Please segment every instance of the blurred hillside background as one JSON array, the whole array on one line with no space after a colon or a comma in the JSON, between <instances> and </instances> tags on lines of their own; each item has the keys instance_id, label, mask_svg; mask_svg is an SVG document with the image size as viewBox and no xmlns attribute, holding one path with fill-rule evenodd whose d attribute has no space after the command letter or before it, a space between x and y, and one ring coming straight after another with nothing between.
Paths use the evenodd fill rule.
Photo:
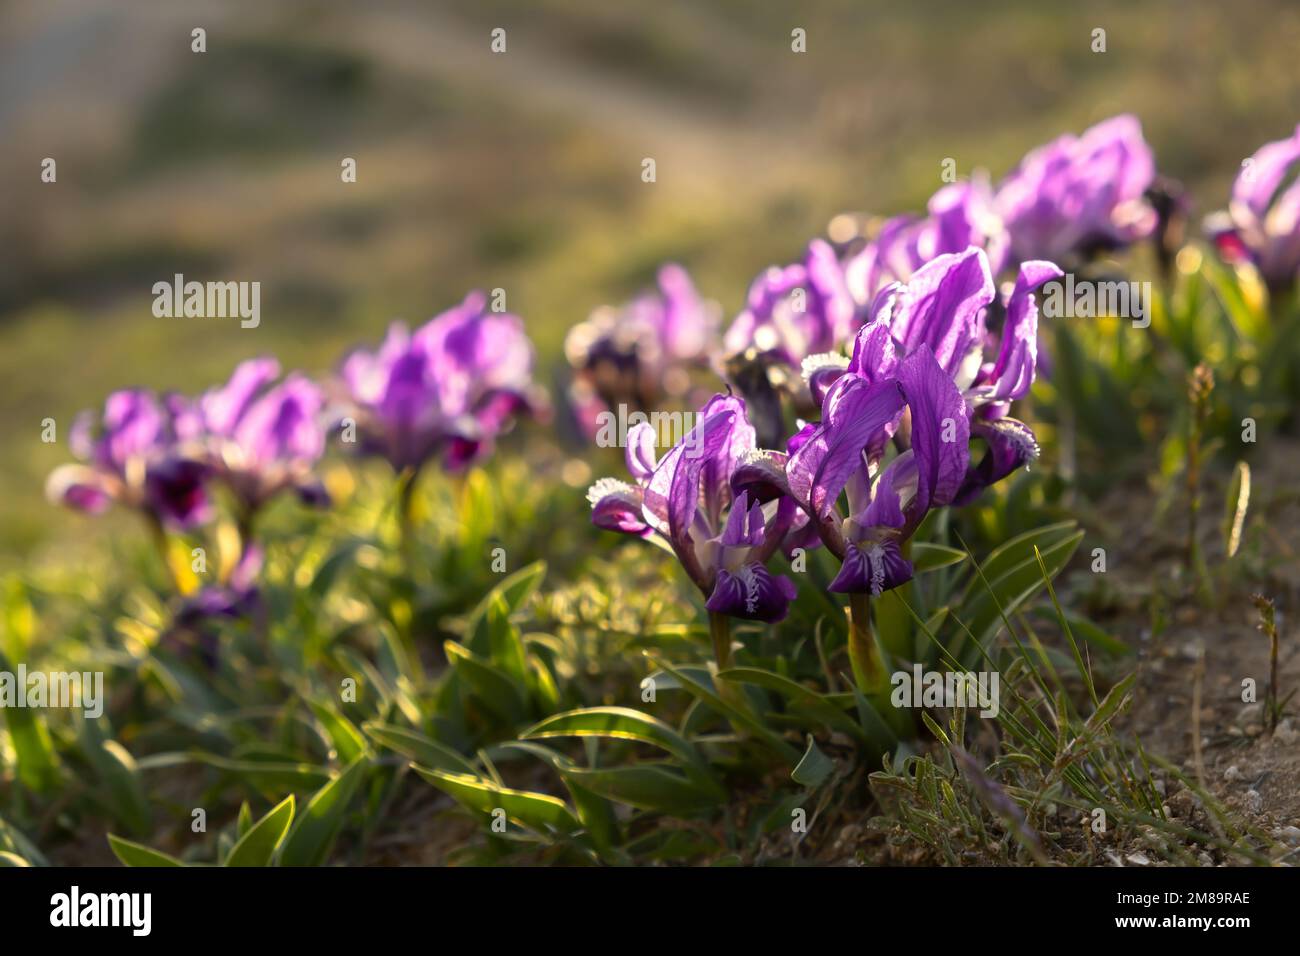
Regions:
<instances>
[{"instance_id":1,"label":"blurred hillside background","mask_svg":"<svg viewBox=\"0 0 1300 956\"><path fill-rule=\"evenodd\" d=\"M273 351L288 366L324 374L352 344L377 340L394 317L418 322L457 302L470 286L503 287L541 350L541 380L554 382L563 333L598 304L620 300L648 281L661 260L680 260L731 316L759 268L789 259L840 210L890 214L920 207L938 185L941 159L1003 175L1029 147L1123 110L1138 114L1163 170L1193 189L1197 216L1220 205L1244 155L1291 130L1300 116L1300 8L1293 3L1037 3L685 0L627 4L572 0L429 2L51 0L0 3L0 396L0 568L26 561L70 536L111 533L111 526L61 512L41 497L47 471L68 458L67 433L74 414L127 384L197 391L223 380L238 359ZM188 279L262 282L261 327L242 330L235 319L155 319L151 286L181 271ZM42 418L58 420L58 445L40 443ZM44 156L58 160L57 184L39 181ZM340 182L342 158L358 160L358 183ZM492 28L507 29L507 53L489 51ZM807 30L807 54L790 52L792 28ZM207 29L207 53L191 53L191 29ZM1090 52L1093 28L1107 29L1107 53ZM642 158L657 160L657 183L641 182Z\"/></svg>"}]
</instances>

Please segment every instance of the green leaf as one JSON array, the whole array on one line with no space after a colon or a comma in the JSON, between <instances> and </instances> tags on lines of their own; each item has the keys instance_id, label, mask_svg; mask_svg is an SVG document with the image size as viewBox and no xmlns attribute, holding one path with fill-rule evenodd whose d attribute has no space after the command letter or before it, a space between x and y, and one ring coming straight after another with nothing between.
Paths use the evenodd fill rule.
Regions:
<instances>
[{"instance_id":1,"label":"green leaf","mask_svg":"<svg viewBox=\"0 0 1300 956\"><path fill-rule=\"evenodd\" d=\"M524 719L526 712L524 689L516 684L506 674L458 643L448 640L444 645L449 661L483 705L499 720L513 727Z\"/></svg>"},{"instance_id":2,"label":"green leaf","mask_svg":"<svg viewBox=\"0 0 1300 956\"><path fill-rule=\"evenodd\" d=\"M581 737L599 737L640 741L657 747L677 757L682 761L702 768L706 767L697 749L670 726L654 717L633 709L618 707L596 707L565 712L543 720L520 735L522 739L537 739L572 736Z\"/></svg>"},{"instance_id":3,"label":"green leaf","mask_svg":"<svg viewBox=\"0 0 1300 956\"><path fill-rule=\"evenodd\" d=\"M661 765L655 764L640 764L632 766L594 769L576 767L564 772L566 778L597 794L640 809L662 812L692 812L716 806L725 801L725 796Z\"/></svg>"},{"instance_id":4,"label":"green leaf","mask_svg":"<svg viewBox=\"0 0 1300 956\"><path fill-rule=\"evenodd\" d=\"M366 749L366 739L355 725L332 706L309 700L309 705L316 717L323 727L333 747L339 761L345 765L354 762Z\"/></svg>"},{"instance_id":5,"label":"green leaf","mask_svg":"<svg viewBox=\"0 0 1300 956\"><path fill-rule=\"evenodd\" d=\"M954 548L938 544L919 542L912 542L911 547L911 558L915 573L919 574L957 564L965 560L968 556L964 551Z\"/></svg>"},{"instance_id":6,"label":"green leaf","mask_svg":"<svg viewBox=\"0 0 1300 956\"><path fill-rule=\"evenodd\" d=\"M793 766L801 758L799 752L781 737L749 713L722 699L711 685L707 685L687 668L675 668L646 653L654 665L676 678L681 687L737 726L743 726L777 752Z\"/></svg>"},{"instance_id":7,"label":"green leaf","mask_svg":"<svg viewBox=\"0 0 1300 956\"><path fill-rule=\"evenodd\" d=\"M59 780L58 760L45 718L41 711L23 707L8 707L0 709L8 726L10 738L17 760L17 778L24 786L36 793L48 792L56 786ZM0 653L0 671L13 673L14 669L4 654Z\"/></svg>"},{"instance_id":8,"label":"green leaf","mask_svg":"<svg viewBox=\"0 0 1300 956\"><path fill-rule=\"evenodd\" d=\"M36 866L49 866L48 862L38 848L18 829L0 816L0 849L14 854Z\"/></svg>"},{"instance_id":9,"label":"green leaf","mask_svg":"<svg viewBox=\"0 0 1300 956\"><path fill-rule=\"evenodd\" d=\"M291 794L260 820L236 843L224 865L231 867L262 867L270 865L276 851L281 844L293 821L295 808L295 798Z\"/></svg>"},{"instance_id":10,"label":"green leaf","mask_svg":"<svg viewBox=\"0 0 1300 956\"><path fill-rule=\"evenodd\" d=\"M308 588L308 594L317 602L327 594L334 580L343 568L354 560L357 552L365 542L359 538L344 542L318 566Z\"/></svg>"},{"instance_id":11,"label":"green leaf","mask_svg":"<svg viewBox=\"0 0 1300 956\"><path fill-rule=\"evenodd\" d=\"M1011 538L992 550L979 566L983 576L992 582L1025 561L1033 559L1033 549L1035 545L1044 553L1053 545L1071 536L1077 529L1077 522L1072 519L1037 528ZM971 579L971 589L979 589L979 574L974 574Z\"/></svg>"},{"instance_id":12,"label":"green leaf","mask_svg":"<svg viewBox=\"0 0 1300 956\"><path fill-rule=\"evenodd\" d=\"M30 867L32 864L16 854L6 851L0 851L0 868L21 868Z\"/></svg>"},{"instance_id":13,"label":"green leaf","mask_svg":"<svg viewBox=\"0 0 1300 956\"><path fill-rule=\"evenodd\" d=\"M537 561L507 576L482 599L469 616L464 640L464 644L477 654L487 655L489 648L485 625L488 610L496 599L503 601L509 614L513 614L523 607L540 585L547 569L545 561Z\"/></svg>"},{"instance_id":14,"label":"green leaf","mask_svg":"<svg viewBox=\"0 0 1300 956\"><path fill-rule=\"evenodd\" d=\"M79 722L79 741L82 751L94 769L102 786L96 790L96 796L102 798L112 812L115 819L123 824L135 835L145 835L151 830L151 811L135 762L131 754L116 741L105 739L100 723L94 720L84 719Z\"/></svg>"},{"instance_id":15,"label":"green leaf","mask_svg":"<svg viewBox=\"0 0 1300 956\"><path fill-rule=\"evenodd\" d=\"M182 867L187 865L176 858L138 843L122 838L110 833L107 838L115 855L126 867Z\"/></svg>"},{"instance_id":16,"label":"green leaf","mask_svg":"<svg viewBox=\"0 0 1300 956\"><path fill-rule=\"evenodd\" d=\"M473 775L453 773L417 766L413 767L419 775L469 809L483 816L490 825L494 811L502 810L509 819L540 834L556 834L569 835L582 828L580 823L562 800L549 795L506 788Z\"/></svg>"},{"instance_id":17,"label":"green leaf","mask_svg":"<svg viewBox=\"0 0 1300 956\"><path fill-rule=\"evenodd\" d=\"M844 711L816 692L786 677L764 669L749 667L733 667L718 673L720 678L762 687L780 694L791 702L801 712L811 717L829 729L838 730L863 742L867 742L867 737L860 725L854 721Z\"/></svg>"},{"instance_id":18,"label":"green leaf","mask_svg":"<svg viewBox=\"0 0 1300 956\"><path fill-rule=\"evenodd\" d=\"M327 769L314 764L253 760L230 759L207 753L200 752L191 755L191 759L219 769L254 787L263 794L275 791L314 791L328 781L330 775Z\"/></svg>"},{"instance_id":19,"label":"green leaf","mask_svg":"<svg viewBox=\"0 0 1300 956\"><path fill-rule=\"evenodd\" d=\"M1247 462L1238 461L1234 470L1233 478L1226 496L1224 521L1222 527L1226 557L1233 558L1239 549L1251 495L1251 472Z\"/></svg>"},{"instance_id":20,"label":"green leaf","mask_svg":"<svg viewBox=\"0 0 1300 956\"><path fill-rule=\"evenodd\" d=\"M6 579L3 609L3 620L4 626L0 631L0 652L3 656L20 660L26 659L35 633L36 620L35 613L28 595L28 589L20 578L14 576Z\"/></svg>"},{"instance_id":21,"label":"green leaf","mask_svg":"<svg viewBox=\"0 0 1300 956\"><path fill-rule=\"evenodd\" d=\"M835 770L835 763L818 748L813 736L809 733L807 748L802 758L791 774L791 778L796 782L802 785L815 788L819 786L832 776Z\"/></svg>"},{"instance_id":22,"label":"green leaf","mask_svg":"<svg viewBox=\"0 0 1300 956\"><path fill-rule=\"evenodd\" d=\"M1096 731L1108 723L1118 712L1122 705L1127 702L1129 693L1137 678L1137 672L1133 671L1111 688L1103 698L1093 714L1086 720L1086 726L1089 731Z\"/></svg>"},{"instance_id":23,"label":"green leaf","mask_svg":"<svg viewBox=\"0 0 1300 956\"><path fill-rule=\"evenodd\" d=\"M369 759L364 754L359 756L336 777L314 794L293 826L281 852L279 862L283 866L318 866L324 861L343 821L344 815L369 766Z\"/></svg>"},{"instance_id":24,"label":"green leaf","mask_svg":"<svg viewBox=\"0 0 1300 956\"><path fill-rule=\"evenodd\" d=\"M574 761L544 745L521 740L504 743L502 747L527 753L547 763L557 774L570 792L579 819L592 837L593 844L601 854L616 859L619 855L614 849L618 842L618 823L611 803L603 797L594 793L566 775L565 771L575 766Z\"/></svg>"},{"instance_id":25,"label":"green leaf","mask_svg":"<svg viewBox=\"0 0 1300 956\"><path fill-rule=\"evenodd\" d=\"M486 626L489 648L488 661L503 672L519 687L527 687L529 683L527 656L519 629L511 622L509 609L501 595L493 595L486 614Z\"/></svg>"},{"instance_id":26,"label":"green leaf","mask_svg":"<svg viewBox=\"0 0 1300 956\"><path fill-rule=\"evenodd\" d=\"M393 725L368 722L362 726L366 733L381 746L407 757L416 763L441 770L472 775L477 774L474 765L458 752L414 730Z\"/></svg>"},{"instance_id":27,"label":"green leaf","mask_svg":"<svg viewBox=\"0 0 1300 956\"><path fill-rule=\"evenodd\" d=\"M1008 567L1007 555L1020 555L1020 550L1000 553L996 567L1005 569L997 578L986 571L972 583L972 590L963 602L960 616L976 639L983 645L1005 618L1011 618L1021 605L1046 587L1043 571L1033 551L1033 542L1028 542L1028 555ZM1041 550L1042 559L1049 578L1054 578L1070 559L1085 534L1079 530Z\"/></svg>"}]
</instances>

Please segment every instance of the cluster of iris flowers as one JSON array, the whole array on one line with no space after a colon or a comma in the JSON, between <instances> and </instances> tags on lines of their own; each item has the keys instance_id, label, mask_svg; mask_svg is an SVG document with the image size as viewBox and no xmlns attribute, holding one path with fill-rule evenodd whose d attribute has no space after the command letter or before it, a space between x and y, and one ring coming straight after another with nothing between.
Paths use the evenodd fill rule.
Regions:
<instances>
[{"instance_id":1,"label":"cluster of iris flowers","mask_svg":"<svg viewBox=\"0 0 1300 956\"><path fill-rule=\"evenodd\" d=\"M823 545L841 564L830 590L848 595L853 673L864 690L877 690L883 675L869 626L869 599L911 580L906 544L932 509L965 504L1039 455L1032 428L1010 414L1012 403L1027 397L1040 363L1036 292L1100 252L1159 237L1181 205L1170 201L1136 118L1122 115L1035 149L999 183L982 176L945 185L929 200L926 215L890 218L869 237L809 243L800 262L766 269L753 281L741 311L722 333L717 306L701 297L684 269L671 263L660 270L655 287L618 309L601 309L571 331L564 350L573 370L569 406L590 434L595 416L622 402L649 409L666 398L687 398L702 373L731 379L702 403L692 430L661 454L655 428L641 423L626 435L628 479L602 478L588 492L595 525L656 542L674 555L705 600L719 667L730 661L729 619L780 622L798 592L792 578L768 569L776 556ZM71 446L79 461L50 475L49 496L85 512L103 512L113 501L140 512L158 537L211 520L214 488L225 487L242 537L242 556L226 580L187 602L183 614L245 613L254 598L261 555L253 531L258 512L282 491L323 507L329 499L314 470L334 429L361 452L385 458L408 492L423 468L460 471L485 458L517 418L544 410L548 402L533 380L534 350L518 317L489 309L487 296L477 292L414 331L394 323L376 351L358 350L325 382L282 371L273 357L241 363L226 384L195 397L133 389L110 394L101 413L85 412L72 429ZM1253 266L1273 291L1294 286L1300 266L1300 127L1292 138L1264 145L1243 167L1228 208L1205 223L1226 261ZM796 416L791 430L770 391L754 385L753 368L782 370Z\"/></svg>"}]
</instances>

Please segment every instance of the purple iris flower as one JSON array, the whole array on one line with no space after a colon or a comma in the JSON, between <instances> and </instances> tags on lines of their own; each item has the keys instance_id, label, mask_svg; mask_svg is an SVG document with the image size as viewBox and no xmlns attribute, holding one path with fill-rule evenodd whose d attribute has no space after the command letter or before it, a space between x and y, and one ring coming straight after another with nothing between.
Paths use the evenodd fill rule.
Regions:
<instances>
[{"instance_id":1,"label":"purple iris flower","mask_svg":"<svg viewBox=\"0 0 1300 956\"><path fill-rule=\"evenodd\" d=\"M822 399L822 422L804 430L785 470L789 492L807 513L827 547L844 562L831 590L877 594L910 580L913 569L900 550L931 508L970 501L987 487L1037 456L1038 446L1028 426L1005 415L1010 402L1027 394L1036 372L1038 311L1033 292L1062 273L1052 262L1025 262L1005 304L1005 320L994 360L986 361L985 351L993 344L984 322L996 292L985 251L974 246L962 253L942 255L917 270L909 283L890 285L878 295L866 324L859 330L851 359L837 363L828 359L808 376L811 390ZM989 450L972 468L968 444L972 435L983 438ZM846 493L849 511L842 515L837 501ZM898 453L885 463L891 443Z\"/></svg>"},{"instance_id":2,"label":"purple iris flower","mask_svg":"<svg viewBox=\"0 0 1300 956\"><path fill-rule=\"evenodd\" d=\"M879 292L892 282L905 282L925 263L942 254L961 252L972 246L983 248L988 256L993 274L999 273L1007 263L1010 241L995 208L995 198L986 175L978 174L970 179L944 186L930 198L927 217L899 216L886 221L875 238L845 261L844 272L849 291L861 311L869 307Z\"/></svg>"},{"instance_id":3,"label":"purple iris flower","mask_svg":"<svg viewBox=\"0 0 1300 956\"><path fill-rule=\"evenodd\" d=\"M783 267L772 266L756 278L749 289L746 307L734 321L726 333L724 344L730 354L753 348L758 352L773 354L787 364L797 367L805 357L841 347L850 339L857 324L857 310L834 250L825 240L815 239L809 245L802 261Z\"/></svg>"},{"instance_id":4,"label":"purple iris flower","mask_svg":"<svg viewBox=\"0 0 1300 956\"><path fill-rule=\"evenodd\" d=\"M717 345L719 312L716 305L700 297L687 271L671 262L659 268L655 290L643 292L622 307L597 309L588 319L570 329L563 348L575 374L569 397L582 427L592 438L598 433L600 415L622 405L643 411L659 407L663 397L684 398L691 387L691 369L706 366Z\"/></svg>"},{"instance_id":5,"label":"purple iris flower","mask_svg":"<svg viewBox=\"0 0 1300 956\"><path fill-rule=\"evenodd\" d=\"M324 451L324 432L322 422L323 397L320 388L301 374L293 373L277 383L281 366L270 357L241 362L226 385L209 391L192 406L202 424L202 432L212 466L238 498L243 515L251 515L280 491L293 490L308 504L323 505L329 501L323 487L313 474L313 467Z\"/></svg>"},{"instance_id":6,"label":"purple iris flower","mask_svg":"<svg viewBox=\"0 0 1300 956\"><path fill-rule=\"evenodd\" d=\"M48 477L47 494L51 499L89 513L102 513L114 501L142 511L167 528L185 529L204 522L212 512L205 484L211 473L190 441L196 437L196 422L177 395L159 396L144 389L116 391L108 397L102 415L87 411L78 416L71 429L70 444L74 453L84 463L61 466Z\"/></svg>"},{"instance_id":7,"label":"purple iris flower","mask_svg":"<svg viewBox=\"0 0 1300 956\"><path fill-rule=\"evenodd\" d=\"M770 573L765 564L780 546L795 515L793 503L783 498L781 471L784 456L755 448L755 431L746 418L744 402L736 396L717 394L704 406L693 429L660 458L656 458L656 439L652 425L637 425L628 435L627 461L633 482L602 478L587 492L596 526L648 538L672 551L707 599L706 608L714 614L768 622L784 620L797 589L788 578Z\"/></svg>"},{"instance_id":8,"label":"purple iris flower","mask_svg":"<svg viewBox=\"0 0 1300 956\"><path fill-rule=\"evenodd\" d=\"M459 470L489 454L496 438L521 412L538 410L542 404L531 381L533 350L520 319L513 315L488 311L486 295L478 291L470 293L462 304L443 313L412 333L402 323L394 323L377 352L355 351L345 359L341 372L355 416L359 444L365 453L383 456L397 471L416 470L437 456L448 469Z\"/></svg>"},{"instance_id":9,"label":"purple iris flower","mask_svg":"<svg viewBox=\"0 0 1300 956\"><path fill-rule=\"evenodd\" d=\"M1264 144L1246 163L1235 181L1228 210L1207 219L1207 225L1223 257L1231 262L1252 262L1271 289L1285 289L1294 285L1300 272L1300 125L1295 132L1290 138Z\"/></svg>"},{"instance_id":10,"label":"purple iris flower","mask_svg":"<svg viewBox=\"0 0 1300 956\"><path fill-rule=\"evenodd\" d=\"M1009 234L1014 261L1041 259L1063 261L1101 249L1120 248L1151 235L1157 226L1157 214L1144 196L1155 178L1154 158L1135 116L1125 114L1103 121L1077 137L1067 134L1030 152L997 188L996 209Z\"/></svg>"}]
</instances>

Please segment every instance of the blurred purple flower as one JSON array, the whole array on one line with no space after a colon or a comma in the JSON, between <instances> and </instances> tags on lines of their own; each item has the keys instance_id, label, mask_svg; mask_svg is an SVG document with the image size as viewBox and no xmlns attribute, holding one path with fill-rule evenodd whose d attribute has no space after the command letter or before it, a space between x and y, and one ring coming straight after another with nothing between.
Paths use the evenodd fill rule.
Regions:
<instances>
[{"instance_id":1,"label":"blurred purple flower","mask_svg":"<svg viewBox=\"0 0 1300 956\"><path fill-rule=\"evenodd\" d=\"M587 320L571 328L563 349L575 375L569 395L579 422L589 436L597 435L600 415L622 404L633 410L648 411L659 407L662 397L684 398L691 386L691 369L706 366L717 345L718 306L701 298L683 267L670 263L659 268L656 289L642 293L622 307L597 309Z\"/></svg>"},{"instance_id":2,"label":"blurred purple flower","mask_svg":"<svg viewBox=\"0 0 1300 956\"><path fill-rule=\"evenodd\" d=\"M1245 163L1235 182L1228 210L1207 218L1207 226L1224 258L1233 263L1247 261L1254 265L1271 289L1285 289L1294 285L1300 272L1300 125L1290 138L1265 144Z\"/></svg>"},{"instance_id":3,"label":"blurred purple flower","mask_svg":"<svg viewBox=\"0 0 1300 956\"><path fill-rule=\"evenodd\" d=\"M654 428L643 423L629 433L627 460L633 483L605 477L587 492L596 526L646 538L671 550L707 599L706 608L714 614L770 622L783 620L797 591L789 578L771 574L764 565L780 546L795 514L792 502L785 501L778 485L783 485L780 466L768 457L777 454L756 449L754 430L746 418L744 402L735 396L717 394L701 409L696 426L661 458L656 459Z\"/></svg>"},{"instance_id":4,"label":"blurred purple flower","mask_svg":"<svg viewBox=\"0 0 1300 956\"><path fill-rule=\"evenodd\" d=\"M297 372L274 384L281 371L277 360L265 357L245 361L237 367L226 385L207 391L194 405L211 465L236 496L245 515L251 514L282 490L293 490L308 504L327 504L328 498L312 469L324 451L323 398L320 388Z\"/></svg>"},{"instance_id":5,"label":"blurred purple flower","mask_svg":"<svg viewBox=\"0 0 1300 956\"><path fill-rule=\"evenodd\" d=\"M892 282L905 282L923 265L939 255L961 252L972 246L984 248L994 275L1004 269L1009 253L1009 239L996 212L993 192L985 175L979 174L970 179L944 186L930 198L927 217L898 216L885 222L876 237L845 261L844 272L849 290L860 311L868 308L880 291Z\"/></svg>"},{"instance_id":6,"label":"blurred purple flower","mask_svg":"<svg viewBox=\"0 0 1300 956\"><path fill-rule=\"evenodd\" d=\"M402 323L394 323L378 351L357 350L345 359L341 374L356 421L358 443L364 453L383 456L397 470L417 470L435 456L450 470L461 469L489 454L495 439L520 413L539 410L544 404L531 380L533 351L520 320L512 314L488 312L486 295L471 291L462 304L439 315L412 333Z\"/></svg>"},{"instance_id":7,"label":"blurred purple flower","mask_svg":"<svg viewBox=\"0 0 1300 956\"><path fill-rule=\"evenodd\" d=\"M772 353L787 364L798 367L805 357L839 348L848 341L857 325L855 305L834 250L825 240L815 239L808 245L803 261L783 267L771 267L757 277L750 286L746 307L736 318L726 333L723 345L730 354L753 348L760 353Z\"/></svg>"},{"instance_id":8,"label":"blurred purple flower","mask_svg":"<svg viewBox=\"0 0 1300 956\"><path fill-rule=\"evenodd\" d=\"M996 210L1009 234L1014 261L1043 259L1063 261L1102 249L1123 247L1151 235L1157 226L1157 214L1144 196L1155 177L1154 158L1135 116L1124 114L1099 123L1077 137L1067 134L1030 152L998 187L995 202Z\"/></svg>"},{"instance_id":9,"label":"blurred purple flower","mask_svg":"<svg viewBox=\"0 0 1300 956\"><path fill-rule=\"evenodd\" d=\"M88 411L78 416L71 429L70 447L83 464L70 464L54 469L46 483L49 499L89 513L102 513L114 501L142 511L168 528L189 528L206 520L212 511L205 486L210 471L187 441L195 437L195 422L177 395L160 397L142 388L112 392L101 415Z\"/></svg>"},{"instance_id":10,"label":"blurred purple flower","mask_svg":"<svg viewBox=\"0 0 1300 956\"><path fill-rule=\"evenodd\" d=\"M215 669L219 661L219 633L212 623L218 619L237 620L255 618L264 612L264 606L257 583L264 561L264 552L255 544L251 544L244 549L240 559L224 584L208 585L184 598L162 640L163 644L178 653L196 652L202 662L209 670Z\"/></svg>"}]
</instances>

